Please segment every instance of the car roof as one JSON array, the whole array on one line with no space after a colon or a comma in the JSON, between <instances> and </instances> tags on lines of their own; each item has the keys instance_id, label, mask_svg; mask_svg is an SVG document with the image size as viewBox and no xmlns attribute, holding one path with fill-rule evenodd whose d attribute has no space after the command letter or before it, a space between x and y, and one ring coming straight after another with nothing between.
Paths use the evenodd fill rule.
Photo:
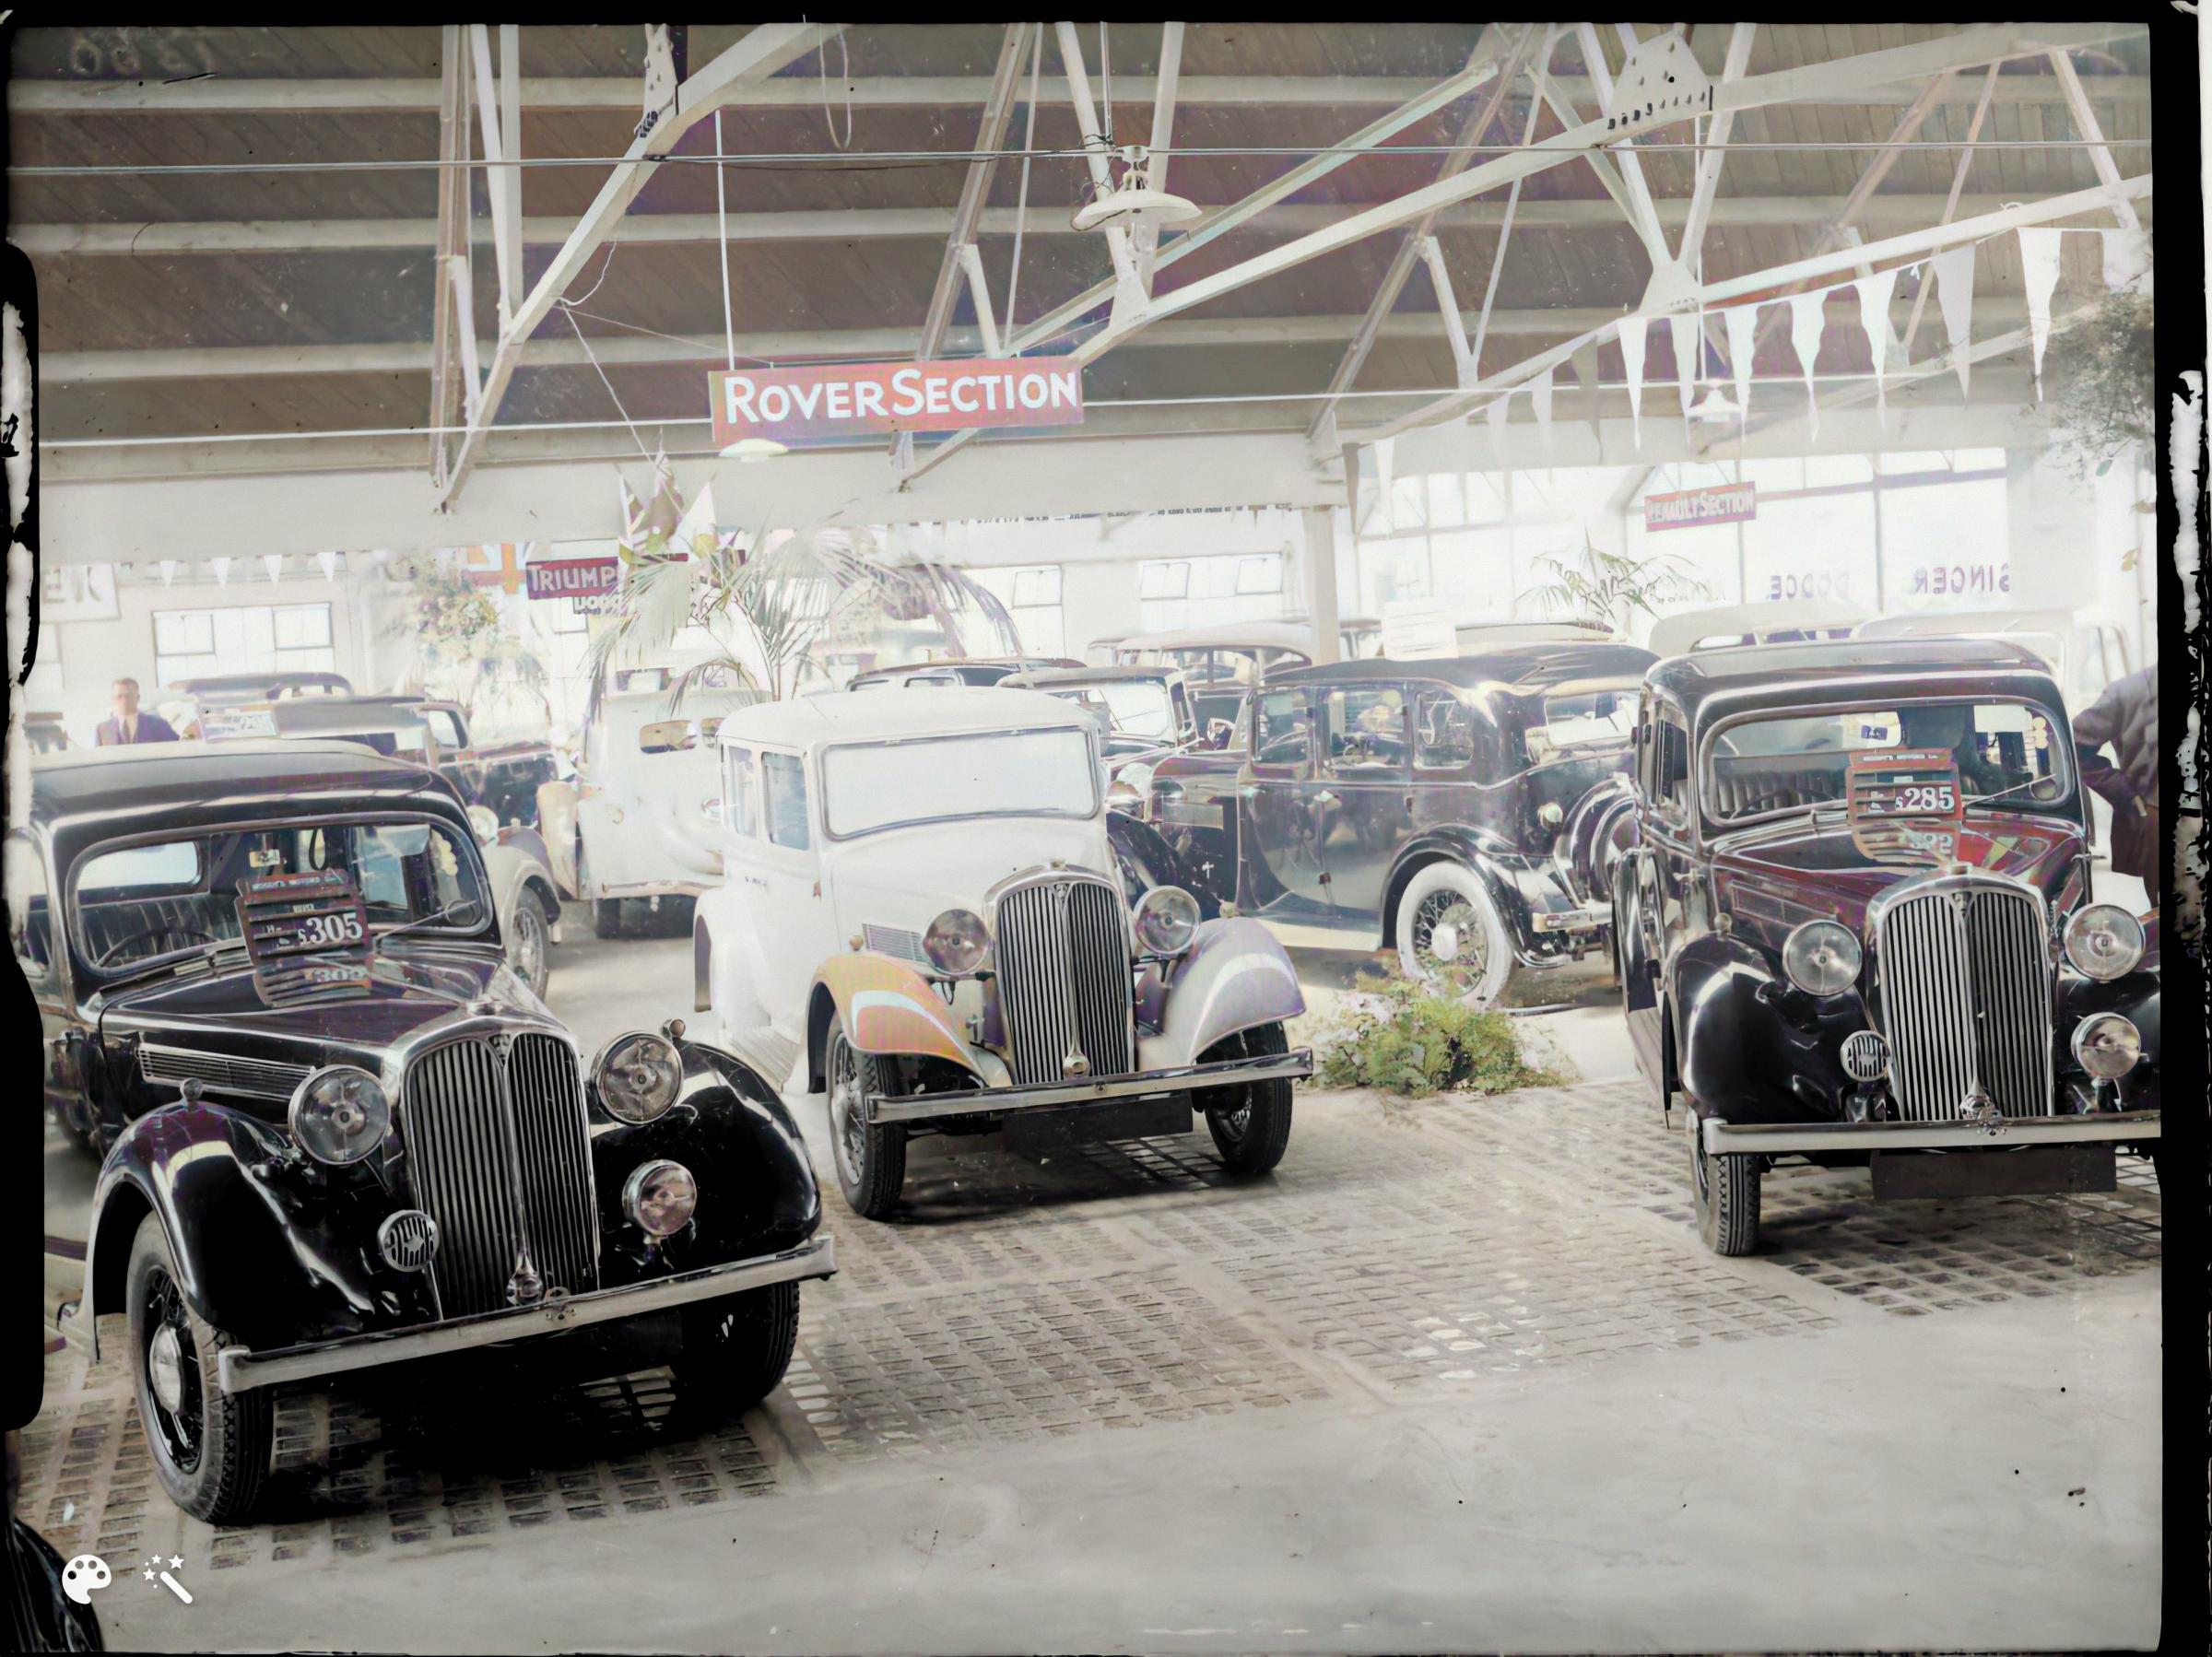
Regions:
<instances>
[{"instance_id":1,"label":"car roof","mask_svg":"<svg viewBox=\"0 0 2212 1657\"><path fill-rule=\"evenodd\" d=\"M370 809L381 805L430 805L458 817L460 805L445 781L423 767L382 755L358 743L317 739L253 738L211 743L196 741L76 749L43 757L32 766L32 822L53 824L93 823L101 838L133 831L138 824L175 823L181 832L194 832L236 819L268 816L272 804Z\"/></svg>"},{"instance_id":2,"label":"car roof","mask_svg":"<svg viewBox=\"0 0 2212 1657\"><path fill-rule=\"evenodd\" d=\"M932 669L950 669L968 666L1045 667L1065 664L1070 659L1030 655L990 655L952 657L870 667L855 676L864 677L917 672Z\"/></svg>"},{"instance_id":3,"label":"car roof","mask_svg":"<svg viewBox=\"0 0 2212 1657\"><path fill-rule=\"evenodd\" d=\"M1193 627L1128 636L1119 640L1115 648L1122 651L1221 648L1226 649L1288 649L1310 655L1314 646L1314 633L1309 625L1278 621L1246 621Z\"/></svg>"},{"instance_id":4,"label":"car roof","mask_svg":"<svg viewBox=\"0 0 2212 1657\"><path fill-rule=\"evenodd\" d=\"M1651 629L1648 646L1662 658L1692 652L1700 639L1715 635L1770 634L1776 631L1856 627L1865 620L1865 612L1838 601L1818 598L1747 603L1680 612L1659 618Z\"/></svg>"},{"instance_id":5,"label":"car roof","mask_svg":"<svg viewBox=\"0 0 2212 1657\"><path fill-rule=\"evenodd\" d=\"M324 699L290 699L270 704L268 711L278 734L289 738L309 736L427 731L427 712L421 706L409 702L339 698Z\"/></svg>"},{"instance_id":6,"label":"car roof","mask_svg":"<svg viewBox=\"0 0 2212 1657\"><path fill-rule=\"evenodd\" d=\"M1806 690L1831 685L1843 691L1897 689L1909 696L1912 677L1996 681L2060 707L2055 687L2044 662L2022 646L2006 640L1960 639L1876 640L1863 639L1724 647L1660 661L1649 675L1650 684L1675 696L1694 717L1699 705L1711 701L1784 703L1802 700Z\"/></svg>"},{"instance_id":7,"label":"car roof","mask_svg":"<svg viewBox=\"0 0 2212 1657\"><path fill-rule=\"evenodd\" d=\"M2056 608L2038 609L2000 609L1968 611L1926 611L1879 617L1863 622L1858 637L1882 639L1989 636L2009 632L2047 631L2065 636L2077 626L2110 625L2104 618Z\"/></svg>"},{"instance_id":8,"label":"car roof","mask_svg":"<svg viewBox=\"0 0 2212 1657\"><path fill-rule=\"evenodd\" d=\"M1089 717L1064 699L1039 691L996 687L952 687L938 688L895 687L875 691L841 691L756 705L725 717L719 733L720 742L805 747L833 744L1046 728L1089 729Z\"/></svg>"},{"instance_id":9,"label":"car roof","mask_svg":"<svg viewBox=\"0 0 2212 1657\"><path fill-rule=\"evenodd\" d=\"M1638 680L1656 659L1649 651L1625 644L1538 641L1448 657L1395 659L1382 656L1280 671L1268 675L1267 686L1398 677L1444 682L1465 688L1500 684L1518 689L1551 689L1563 683L1585 680Z\"/></svg>"},{"instance_id":10,"label":"car roof","mask_svg":"<svg viewBox=\"0 0 2212 1657\"><path fill-rule=\"evenodd\" d=\"M1180 675L1181 669L1166 664L1129 664L1106 666L1042 669L1011 676L998 688L1042 687L1146 680L1162 681Z\"/></svg>"}]
</instances>

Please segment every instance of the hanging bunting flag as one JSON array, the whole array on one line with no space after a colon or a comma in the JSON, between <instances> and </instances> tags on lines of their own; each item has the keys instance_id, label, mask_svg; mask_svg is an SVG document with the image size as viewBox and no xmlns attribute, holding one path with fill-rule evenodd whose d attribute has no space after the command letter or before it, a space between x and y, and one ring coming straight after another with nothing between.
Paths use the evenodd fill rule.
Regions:
<instances>
[{"instance_id":1,"label":"hanging bunting flag","mask_svg":"<svg viewBox=\"0 0 2212 1657\"><path fill-rule=\"evenodd\" d=\"M268 579L273 582L280 579L284 555L280 553L265 554L263 559Z\"/></svg>"},{"instance_id":2,"label":"hanging bunting flag","mask_svg":"<svg viewBox=\"0 0 2212 1657\"><path fill-rule=\"evenodd\" d=\"M216 573L218 585L227 585L229 569L232 560L229 556L218 556L209 560Z\"/></svg>"},{"instance_id":3,"label":"hanging bunting flag","mask_svg":"<svg viewBox=\"0 0 2212 1657\"><path fill-rule=\"evenodd\" d=\"M2139 229L2113 229L2101 231L2103 248L2102 275L2109 290L2119 291L2136 287L2151 269L2151 252L2148 233Z\"/></svg>"},{"instance_id":4,"label":"hanging bunting flag","mask_svg":"<svg viewBox=\"0 0 2212 1657\"><path fill-rule=\"evenodd\" d=\"M2052 324L2051 301L2059 273L2061 230L2028 226L2018 230L2030 328L2037 397L2042 399L2041 370Z\"/></svg>"},{"instance_id":5,"label":"hanging bunting flag","mask_svg":"<svg viewBox=\"0 0 2212 1657\"><path fill-rule=\"evenodd\" d=\"M178 560L171 558L164 558L159 561L159 570L165 588L172 583L175 571L178 566Z\"/></svg>"},{"instance_id":6,"label":"hanging bunting flag","mask_svg":"<svg viewBox=\"0 0 2212 1657\"><path fill-rule=\"evenodd\" d=\"M1756 346L1757 304L1748 304L1729 309L1724 312L1732 373L1736 391L1740 421L1747 421Z\"/></svg>"},{"instance_id":7,"label":"hanging bunting flag","mask_svg":"<svg viewBox=\"0 0 2212 1657\"><path fill-rule=\"evenodd\" d=\"M1935 255L1929 262L1936 286L1936 296L1962 396L1967 395L1970 374L1970 334L1972 305L1976 245L1971 242Z\"/></svg>"},{"instance_id":8,"label":"hanging bunting flag","mask_svg":"<svg viewBox=\"0 0 2212 1657\"><path fill-rule=\"evenodd\" d=\"M1818 413L1814 384L1815 366L1825 324L1826 290L1791 296L1791 327L1793 345L1798 358L1808 397L1808 430L1815 436L1818 431Z\"/></svg>"},{"instance_id":9,"label":"hanging bunting flag","mask_svg":"<svg viewBox=\"0 0 2212 1657\"><path fill-rule=\"evenodd\" d=\"M335 582L335 576L341 555L335 551L320 551L315 556L327 582Z\"/></svg>"},{"instance_id":10,"label":"hanging bunting flag","mask_svg":"<svg viewBox=\"0 0 2212 1657\"><path fill-rule=\"evenodd\" d=\"M1494 459L1498 468L1501 473L1510 469L1505 451L1505 429L1508 418L1511 393L1510 389L1491 402L1486 411Z\"/></svg>"},{"instance_id":11,"label":"hanging bunting flag","mask_svg":"<svg viewBox=\"0 0 2212 1657\"><path fill-rule=\"evenodd\" d=\"M1686 422L1694 398L1695 387L1701 371L1701 353L1699 348L1700 319L1694 312L1670 315L1668 319L1678 384L1680 408Z\"/></svg>"},{"instance_id":12,"label":"hanging bunting flag","mask_svg":"<svg viewBox=\"0 0 2212 1657\"><path fill-rule=\"evenodd\" d=\"M1600 383L1598 352L1599 341L1593 339L1573 353L1571 361L1579 389L1583 393L1586 413L1599 458L1603 457L1602 414L1598 394Z\"/></svg>"},{"instance_id":13,"label":"hanging bunting flag","mask_svg":"<svg viewBox=\"0 0 2212 1657\"><path fill-rule=\"evenodd\" d=\"M1618 336L1623 358L1627 388L1631 410L1632 430L1636 450L1641 450L1641 398L1649 332L1644 319L1638 317L1625 318L1618 330Z\"/></svg>"},{"instance_id":14,"label":"hanging bunting flag","mask_svg":"<svg viewBox=\"0 0 2212 1657\"><path fill-rule=\"evenodd\" d=\"M1553 368L1547 367L1531 384L1531 397L1534 415L1539 432L1540 441L1548 465L1554 457L1552 427Z\"/></svg>"},{"instance_id":15,"label":"hanging bunting flag","mask_svg":"<svg viewBox=\"0 0 2212 1657\"><path fill-rule=\"evenodd\" d=\"M1889 311L1898 272L1893 268L1857 279L1852 286L1856 289L1862 327L1869 342L1877 391L1877 422L1886 430L1886 359L1889 328Z\"/></svg>"}]
</instances>

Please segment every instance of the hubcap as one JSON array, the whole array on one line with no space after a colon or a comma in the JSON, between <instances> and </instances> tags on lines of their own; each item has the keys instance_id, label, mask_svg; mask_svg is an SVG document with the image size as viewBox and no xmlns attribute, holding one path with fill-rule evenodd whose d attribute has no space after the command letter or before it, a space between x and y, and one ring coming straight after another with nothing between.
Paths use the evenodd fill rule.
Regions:
<instances>
[{"instance_id":1,"label":"hubcap","mask_svg":"<svg viewBox=\"0 0 2212 1657\"><path fill-rule=\"evenodd\" d=\"M1452 961L1457 957L1460 944L1459 928L1449 921L1439 923L1433 930L1430 936L1430 950L1440 961Z\"/></svg>"},{"instance_id":2,"label":"hubcap","mask_svg":"<svg viewBox=\"0 0 2212 1657\"><path fill-rule=\"evenodd\" d=\"M835 1144L841 1169L848 1184L858 1184L865 1153L865 1126L861 1118L857 1061L853 1050L841 1035L833 1055L830 1103Z\"/></svg>"},{"instance_id":3,"label":"hubcap","mask_svg":"<svg viewBox=\"0 0 2212 1657\"><path fill-rule=\"evenodd\" d=\"M180 1342L174 1327L165 1323L155 1334L150 1344L147 1359L149 1381L156 1398L163 1409L173 1415L182 1407L182 1383Z\"/></svg>"},{"instance_id":4,"label":"hubcap","mask_svg":"<svg viewBox=\"0 0 2212 1657\"><path fill-rule=\"evenodd\" d=\"M1427 976L1457 993L1472 990L1479 984L1488 970L1486 936L1473 905L1464 894L1446 889L1424 898L1414 918L1412 943L1415 961Z\"/></svg>"},{"instance_id":5,"label":"hubcap","mask_svg":"<svg viewBox=\"0 0 2212 1657\"><path fill-rule=\"evenodd\" d=\"M541 920L533 911L534 904L525 899L525 906L516 912L516 944L517 968L525 981L535 984L546 951Z\"/></svg>"},{"instance_id":6,"label":"hubcap","mask_svg":"<svg viewBox=\"0 0 2212 1657\"><path fill-rule=\"evenodd\" d=\"M147 1321L152 1327L142 1358L150 1406L149 1437L159 1454L180 1474L190 1475L199 1466L203 1434L201 1382L196 1351L185 1309L174 1283L164 1271L157 1270L149 1280L147 1292Z\"/></svg>"}]
</instances>

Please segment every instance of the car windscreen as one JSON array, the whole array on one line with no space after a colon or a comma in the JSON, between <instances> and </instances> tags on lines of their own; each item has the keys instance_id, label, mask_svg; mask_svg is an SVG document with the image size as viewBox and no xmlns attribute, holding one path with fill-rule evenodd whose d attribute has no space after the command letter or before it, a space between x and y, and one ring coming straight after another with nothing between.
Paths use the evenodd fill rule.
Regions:
<instances>
[{"instance_id":1,"label":"car windscreen","mask_svg":"<svg viewBox=\"0 0 2212 1657\"><path fill-rule=\"evenodd\" d=\"M1531 762L1536 763L1569 755L1624 750L1633 738L1639 693L1636 684L1625 683L1617 687L1583 688L1547 695L1542 700L1541 720L1528 725L1524 739Z\"/></svg>"},{"instance_id":2,"label":"car windscreen","mask_svg":"<svg viewBox=\"0 0 2212 1657\"><path fill-rule=\"evenodd\" d=\"M681 752L712 745L721 726L722 715L712 715L697 719L677 719L650 722L640 728L637 743L641 751L648 753Z\"/></svg>"},{"instance_id":3,"label":"car windscreen","mask_svg":"<svg viewBox=\"0 0 2212 1657\"><path fill-rule=\"evenodd\" d=\"M1848 801L1851 756L1885 750L1942 750L1956 761L1965 806L1989 804L2009 810L2047 811L2065 806L2073 794L2072 769L2055 735L2060 727L2047 710L2021 700L1991 699L1853 707L1730 722L1706 743L1702 788L1707 816L1722 822Z\"/></svg>"},{"instance_id":4,"label":"car windscreen","mask_svg":"<svg viewBox=\"0 0 2212 1657\"><path fill-rule=\"evenodd\" d=\"M446 911L451 920L420 932L477 933L490 917L475 847L444 825L352 820L223 831L91 852L76 864L71 894L72 922L83 958L100 971L134 970L149 961L189 954L241 938L237 889L241 880L331 869L344 870L361 896L371 928L395 926Z\"/></svg>"},{"instance_id":5,"label":"car windscreen","mask_svg":"<svg viewBox=\"0 0 2212 1657\"><path fill-rule=\"evenodd\" d=\"M981 734L886 744L841 746L825 750L822 760L825 822L830 836L841 840L895 827L966 817L1046 816L1088 818L1098 809L1098 769L1088 741L1081 730L1065 729Z\"/></svg>"}]
</instances>

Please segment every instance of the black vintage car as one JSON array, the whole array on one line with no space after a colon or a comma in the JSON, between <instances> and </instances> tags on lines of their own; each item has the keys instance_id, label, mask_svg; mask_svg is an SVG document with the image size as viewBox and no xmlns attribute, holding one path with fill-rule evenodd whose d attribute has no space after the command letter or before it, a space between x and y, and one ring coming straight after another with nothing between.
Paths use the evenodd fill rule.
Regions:
<instances>
[{"instance_id":1,"label":"black vintage car","mask_svg":"<svg viewBox=\"0 0 2212 1657\"><path fill-rule=\"evenodd\" d=\"M1612 897L1620 981L1638 1061L1660 1104L1687 1108L1697 1213L1707 1243L1725 1255L1749 1252L1759 1236L1761 1173L1783 1157L1871 1169L1877 1197L2112 1187L2114 1146L2135 1145L2155 1159L2160 1135L2156 923L2090 897L2089 824L2065 705L2044 664L2011 643L1933 640L1746 646L1666 659L1648 675L1637 723L1636 844L1614 866Z\"/></svg>"},{"instance_id":2,"label":"black vintage car","mask_svg":"<svg viewBox=\"0 0 2212 1657\"><path fill-rule=\"evenodd\" d=\"M355 702L413 710L420 714L441 750L439 768L466 804L485 805L501 826L536 827L539 787L556 779L559 767L549 743L529 738L481 744L473 734L466 711L458 703L409 693L355 697Z\"/></svg>"},{"instance_id":3,"label":"black vintage car","mask_svg":"<svg viewBox=\"0 0 2212 1657\"><path fill-rule=\"evenodd\" d=\"M1395 948L1406 974L1482 1004L1496 999L1515 967L1547 970L1602 948L1610 916L1606 878L1630 802L1625 775L1637 688L1651 654L1627 645L1548 643L1444 659L1355 661L1274 673L1252 693L1241 723L1251 734L1236 787L1235 903L1241 911L1347 946ZM1154 798L1182 785L1155 771Z\"/></svg>"},{"instance_id":4,"label":"black vintage car","mask_svg":"<svg viewBox=\"0 0 2212 1657\"><path fill-rule=\"evenodd\" d=\"M6 838L7 924L45 1028L45 1098L70 1132L105 1156L94 1193L81 1314L128 1343L139 1413L159 1481L181 1508L213 1523L243 1522L270 1472L273 1391L403 1363L522 1362L533 1381L674 1364L697 1397L740 1408L776 1385L793 1352L799 1282L835 1269L800 1134L772 1089L735 1059L684 1039L680 1024L617 1037L585 1064L571 1034L522 986L505 959L474 834L461 805L434 775L348 744L283 741L112 748L34 766L29 822Z\"/></svg>"}]
</instances>

